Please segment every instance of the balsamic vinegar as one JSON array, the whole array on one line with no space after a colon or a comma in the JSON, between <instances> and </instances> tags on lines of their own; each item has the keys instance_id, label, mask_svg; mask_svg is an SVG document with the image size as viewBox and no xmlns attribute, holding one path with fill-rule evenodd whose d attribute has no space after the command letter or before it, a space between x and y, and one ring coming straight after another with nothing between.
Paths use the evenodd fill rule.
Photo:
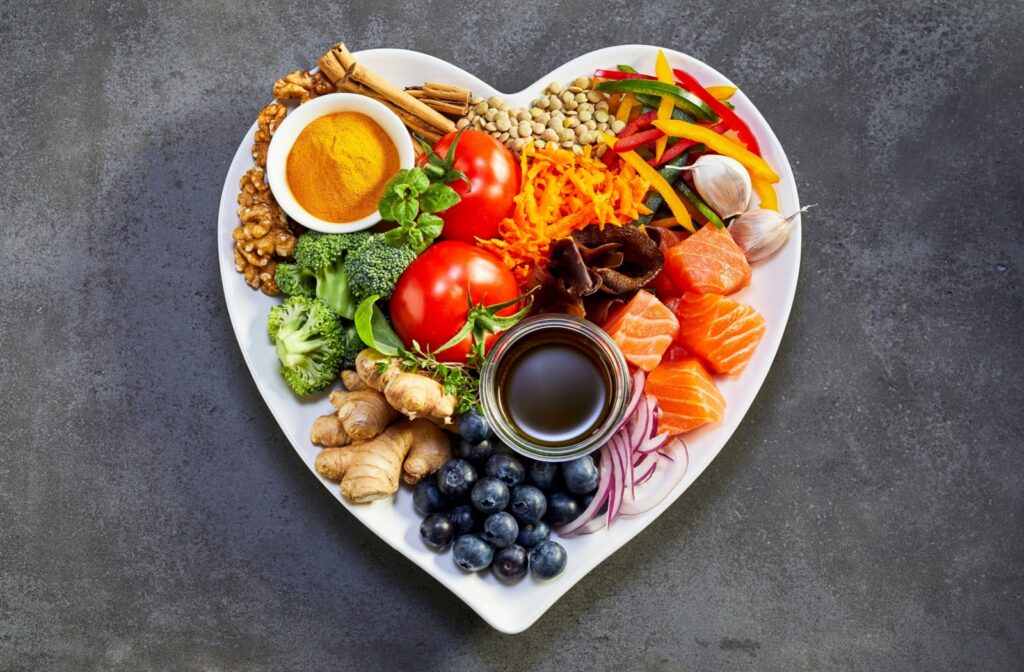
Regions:
<instances>
[{"instance_id":1,"label":"balsamic vinegar","mask_svg":"<svg viewBox=\"0 0 1024 672\"><path fill-rule=\"evenodd\" d=\"M610 410L612 394L612 373L587 339L573 333L542 329L514 344L497 375L499 405L510 424L523 437L540 444L554 446L571 444L600 426L606 419Z\"/></svg>"}]
</instances>

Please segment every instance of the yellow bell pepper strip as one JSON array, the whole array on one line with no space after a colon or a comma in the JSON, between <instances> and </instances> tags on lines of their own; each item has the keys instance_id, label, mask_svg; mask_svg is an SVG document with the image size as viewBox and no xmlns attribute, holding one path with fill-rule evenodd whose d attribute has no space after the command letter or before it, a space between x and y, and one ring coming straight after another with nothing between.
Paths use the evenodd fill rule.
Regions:
<instances>
[{"instance_id":1,"label":"yellow bell pepper strip","mask_svg":"<svg viewBox=\"0 0 1024 672\"><path fill-rule=\"evenodd\" d=\"M679 69L674 69L673 73L680 84L699 98L713 110L721 119L727 128L736 132L740 140L756 155L761 156L760 147L754 135L747 125L730 107L719 101L698 82L695 77Z\"/></svg>"},{"instance_id":2,"label":"yellow bell pepper strip","mask_svg":"<svg viewBox=\"0 0 1024 672\"><path fill-rule=\"evenodd\" d=\"M737 87L727 86L710 86L705 89L720 101L725 101L732 97L737 91Z\"/></svg>"},{"instance_id":3,"label":"yellow bell pepper strip","mask_svg":"<svg viewBox=\"0 0 1024 672\"><path fill-rule=\"evenodd\" d=\"M779 182L779 177L764 160L748 150L737 142L706 128L693 123L675 120L665 121L658 120L653 123L655 127L665 132L668 136L686 138L705 144L712 151L733 158L746 167L750 172L752 177L758 177L770 183Z\"/></svg>"},{"instance_id":4,"label":"yellow bell pepper strip","mask_svg":"<svg viewBox=\"0 0 1024 672\"><path fill-rule=\"evenodd\" d=\"M635 152L629 151L616 155L634 168L639 176L649 183L651 187L661 195L672 214L681 225L691 232L695 232L690 215L682 201L669 183L661 176L657 170L647 164L643 158ZM616 139L612 136L602 131L601 136L609 147L614 147Z\"/></svg>"},{"instance_id":5,"label":"yellow bell pepper strip","mask_svg":"<svg viewBox=\"0 0 1024 672\"><path fill-rule=\"evenodd\" d=\"M671 85L675 84L672 70L662 50L659 49L655 64L655 69L658 81ZM675 104L671 97L663 96L657 110L657 119L662 120L670 120ZM658 138L655 144L655 161L660 160L666 148L668 139L666 135Z\"/></svg>"},{"instance_id":6,"label":"yellow bell pepper strip","mask_svg":"<svg viewBox=\"0 0 1024 672\"><path fill-rule=\"evenodd\" d=\"M625 123L629 121L629 116L636 101L635 96L631 93L625 93L623 96L616 113L616 119Z\"/></svg>"},{"instance_id":7,"label":"yellow bell pepper strip","mask_svg":"<svg viewBox=\"0 0 1024 672\"><path fill-rule=\"evenodd\" d=\"M751 177L753 189L760 199L760 208L778 211L778 204L775 189L771 183L758 177Z\"/></svg>"}]
</instances>

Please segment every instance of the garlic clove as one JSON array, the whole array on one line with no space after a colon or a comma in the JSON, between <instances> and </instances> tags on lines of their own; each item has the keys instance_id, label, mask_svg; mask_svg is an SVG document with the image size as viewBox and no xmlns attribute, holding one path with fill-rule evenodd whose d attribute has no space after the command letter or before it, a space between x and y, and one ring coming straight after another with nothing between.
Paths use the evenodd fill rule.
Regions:
<instances>
[{"instance_id":1,"label":"garlic clove","mask_svg":"<svg viewBox=\"0 0 1024 672\"><path fill-rule=\"evenodd\" d=\"M747 210L753 191L750 175L744 166L734 159L723 155L707 154L699 158L692 165L694 184L698 193L705 201L723 220L739 215Z\"/></svg>"},{"instance_id":2,"label":"garlic clove","mask_svg":"<svg viewBox=\"0 0 1024 672\"><path fill-rule=\"evenodd\" d=\"M787 217L773 210L757 208L743 213L730 224L729 231L737 245L743 250L748 262L752 263L771 256L788 240L797 217L811 206L806 206Z\"/></svg>"}]
</instances>

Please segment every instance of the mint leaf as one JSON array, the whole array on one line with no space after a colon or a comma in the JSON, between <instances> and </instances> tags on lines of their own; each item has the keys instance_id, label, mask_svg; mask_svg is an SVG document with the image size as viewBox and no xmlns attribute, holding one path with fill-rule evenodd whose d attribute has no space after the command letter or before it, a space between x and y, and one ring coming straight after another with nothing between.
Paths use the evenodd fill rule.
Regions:
<instances>
[{"instance_id":1,"label":"mint leaf","mask_svg":"<svg viewBox=\"0 0 1024 672\"><path fill-rule=\"evenodd\" d=\"M455 190L445 184L436 183L429 186L423 193L420 198L420 204L421 208L424 213L435 213L444 211L458 203L461 199Z\"/></svg>"}]
</instances>

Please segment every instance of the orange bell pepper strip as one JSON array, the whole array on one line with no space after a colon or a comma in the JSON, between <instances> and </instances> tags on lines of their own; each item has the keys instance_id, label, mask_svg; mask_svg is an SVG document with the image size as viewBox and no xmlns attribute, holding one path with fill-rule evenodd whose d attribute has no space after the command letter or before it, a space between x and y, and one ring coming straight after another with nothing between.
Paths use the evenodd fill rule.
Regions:
<instances>
[{"instance_id":1,"label":"orange bell pepper strip","mask_svg":"<svg viewBox=\"0 0 1024 672\"><path fill-rule=\"evenodd\" d=\"M693 123L677 120L656 120L653 125L671 137L678 137L690 139L704 144L712 151L735 159L749 170L752 178L756 177L775 184L780 178L762 158L751 152L737 142L706 128Z\"/></svg>"},{"instance_id":2,"label":"orange bell pepper strip","mask_svg":"<svg viewBox=\"0 0 1024 672\"><path fill-rule=\"evenodd\" d=\"M662 50L659 49L655 64L655 69L658 80L667 84L674 85L675 83L672 70ZM664 96L658 108L657 119L662 120L671 120L672 114L675 103L671 98ZM655 149L655 162L659 161L666 148L668 139L666 135L656 140Z\"/></svg>"},{"instance_id":3,"label":"orange bell pepper strip","mask_svg":"<svg viewBox=\"0 0 1024 672\"><path fill-rule=\"evenodd\" d=\"M684 204L669 182L664 179L657 170L649 165L640 155L633 151L627 151L616 155L636 170L637 174L647 182L651 188L659 193L678 223L691 232L695 232L691 217ZM613 148L616 140L613 136L602 132L601 136L608 146Z\"/></svg>"}]
</instances>

